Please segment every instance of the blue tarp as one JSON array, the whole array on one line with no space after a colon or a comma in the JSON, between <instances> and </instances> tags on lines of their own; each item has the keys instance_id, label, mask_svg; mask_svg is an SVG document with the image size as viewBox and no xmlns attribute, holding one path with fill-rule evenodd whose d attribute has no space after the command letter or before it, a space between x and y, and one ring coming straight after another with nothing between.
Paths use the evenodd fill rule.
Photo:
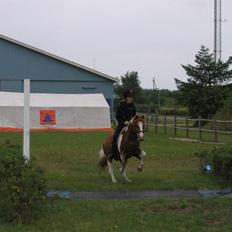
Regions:
<instances>
[{"instance_id":1,"label":"blue tarp","mask_svg":"<svg viewBox=\"0 0 232 232\"><path fill-rule=\"evenodd\" d=\"M50 191L47 193L47 197L51 198L52 197L58 197L64 199L70 199L71 197L71 193L67 191Z\"/></svg>"},{"instance_id":2,"label":"blue tarp","mask_svg":"<svg viewBox=\"0 0 232 232\"><path fill-rule=\"evenodd\" d=\"M231 195L232 193L232 189L228 188L229 189L217 190L200 190L198 191L200 195L200 196L205 197L217 197Z\"/></svg>"}]
</instances>

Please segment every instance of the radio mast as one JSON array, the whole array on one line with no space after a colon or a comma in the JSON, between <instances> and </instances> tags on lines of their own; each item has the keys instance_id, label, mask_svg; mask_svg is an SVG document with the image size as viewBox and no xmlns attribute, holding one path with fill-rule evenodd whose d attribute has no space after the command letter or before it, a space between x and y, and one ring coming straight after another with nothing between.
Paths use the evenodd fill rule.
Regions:
<instances>
[{"instance_id":1,"label":"radio mast","mask_svg":"<svg viewBox=\"0 0 232 232\"><path fill-rule=\"evenodd\" d=\"M214 0L214 58L216 62L222 59L222 1L220 0Z\"/></svg>"}]
</instances>

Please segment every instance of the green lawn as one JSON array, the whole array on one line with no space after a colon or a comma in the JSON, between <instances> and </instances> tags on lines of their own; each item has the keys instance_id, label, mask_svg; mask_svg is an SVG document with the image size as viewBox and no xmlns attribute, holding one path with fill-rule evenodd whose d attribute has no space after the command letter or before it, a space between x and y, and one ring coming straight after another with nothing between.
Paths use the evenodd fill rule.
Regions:
<instances>
[{"instance_id":1,"label":"green lawn","mask_svg":"<svg viewBox=\"0 0 232 232\"><path fill-rule=\"evenodd\" d=\"M194 155L195 152L207 149L211 149L214 145L187 143L177 141L169 140L169 136L161 135L157 135L153 132L148 132L146 136L143 147L147 154L143 173L139 173L136 168L138 161L133 157L128 164L128 176L133 180L132 184L125 183L118 170L119 165L117 164L115 170L119 184L113 185L107 172L100 172L97 166L98 158L98 151L100 150L103 139L106 137L107 133L32 133L31 144L32 145L31 154L34 163L36 162L45 169L48 180L48 185L50 189L54 189L78 191L120 190L143 190L166 189L189 189L218 188L231 187L232 184L214 176L203 175L199 169L199 160ZM20 144L22 139L21 134L5 133L1 133L0 139L3 143L6 139L10 139L14 143Z\"/></svg>"},{"instance_id":2,"label":"green lawn","mask_svg":"<svg viewBox=\"0 0 232 232\"><path fill-rule=\"evenodd\" d=\"M137 201L133 200L127 201L123 200L117 201L71 201L57 200L47 207L46 212L36 223L28 226L12 225L0 224L0 232L25 232L35 232L39 231L48 232L52 231L57 232L120 232L138 232L142 231L147 232L207 232L228 232L232 231L232 225L231 221L232 213L232 203L231 199L210 199L206 200L149 200Z\"/></svg>"},{"instance_id":3,"label":"green lawn","mask_svg":"<svg viewBox=\"0 0 232 232\"><path fill-rule=\"evenodd\" d=\"M232 187L232 184L219 178L212 176L203 175L199 170L199 160L192 154L207 149L211 149L214 145L187 143L169 140L169 136L157 135L153 132L148 132L143 147L147 154L143 173L138 173L136 169L138 161L134 159L130 160L128 166L128 175L134 182L130 184L125 183L116 169L119 184L112 184L107 172L100 172L97 167L98 155L103 140L107 134L103 133L32 133L31 140L31 151L32 161L37 163L45 170L49 188L54 189L78 191L125 190L183 189L217 188ZM232 204L231 199L216 199L184 200L114 200L98 201L76 200L55 200L49 201L38 221L29 226L11 225L0 223L0 232L37 231L76 232L94 232L127 231L131 232L142 231L179 232L184 231L189 232L193 231L226 232L232 231ZM0 143L4 143L9 138L13 144L22 144L22 133L0 133Z\"/></svg>"}]
</instances>

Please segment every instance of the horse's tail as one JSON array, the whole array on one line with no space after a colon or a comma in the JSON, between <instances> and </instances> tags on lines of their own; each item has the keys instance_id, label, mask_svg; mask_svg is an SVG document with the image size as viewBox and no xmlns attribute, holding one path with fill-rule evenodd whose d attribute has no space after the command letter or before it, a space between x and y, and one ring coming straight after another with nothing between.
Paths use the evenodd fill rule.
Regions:
<instances>
[{"instance_id":1,"label":"horse's tail","mask_svg":"<svg viewBox=\"0 0 232 232\"><path fill-rule=\"evenodd\" d=\"M105 154L103 149L99 151L99 158L100 156L99 163L99 167L102 169L106 168L107 164L107 156Z\"/></svg>"}]
</instances>

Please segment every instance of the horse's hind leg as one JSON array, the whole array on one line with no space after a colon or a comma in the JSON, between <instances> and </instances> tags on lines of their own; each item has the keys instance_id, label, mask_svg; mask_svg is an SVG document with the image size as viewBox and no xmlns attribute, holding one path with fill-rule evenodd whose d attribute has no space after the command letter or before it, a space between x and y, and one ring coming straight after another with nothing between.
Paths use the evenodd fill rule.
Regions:
<instances>
[{"instance_id":1,"label":"horse's hind leg","mask_svg":"<svg viewBox=\"0 0 232 232\"><path fill-rule=\"evenodd\" d=\"M113 183L117 183L117 181L114 175L114 173L112 163L112 159L111 162L108 158L107 160L108 167L109 169L109 173L111 177Z\"/></svg>"}]
</instances>

